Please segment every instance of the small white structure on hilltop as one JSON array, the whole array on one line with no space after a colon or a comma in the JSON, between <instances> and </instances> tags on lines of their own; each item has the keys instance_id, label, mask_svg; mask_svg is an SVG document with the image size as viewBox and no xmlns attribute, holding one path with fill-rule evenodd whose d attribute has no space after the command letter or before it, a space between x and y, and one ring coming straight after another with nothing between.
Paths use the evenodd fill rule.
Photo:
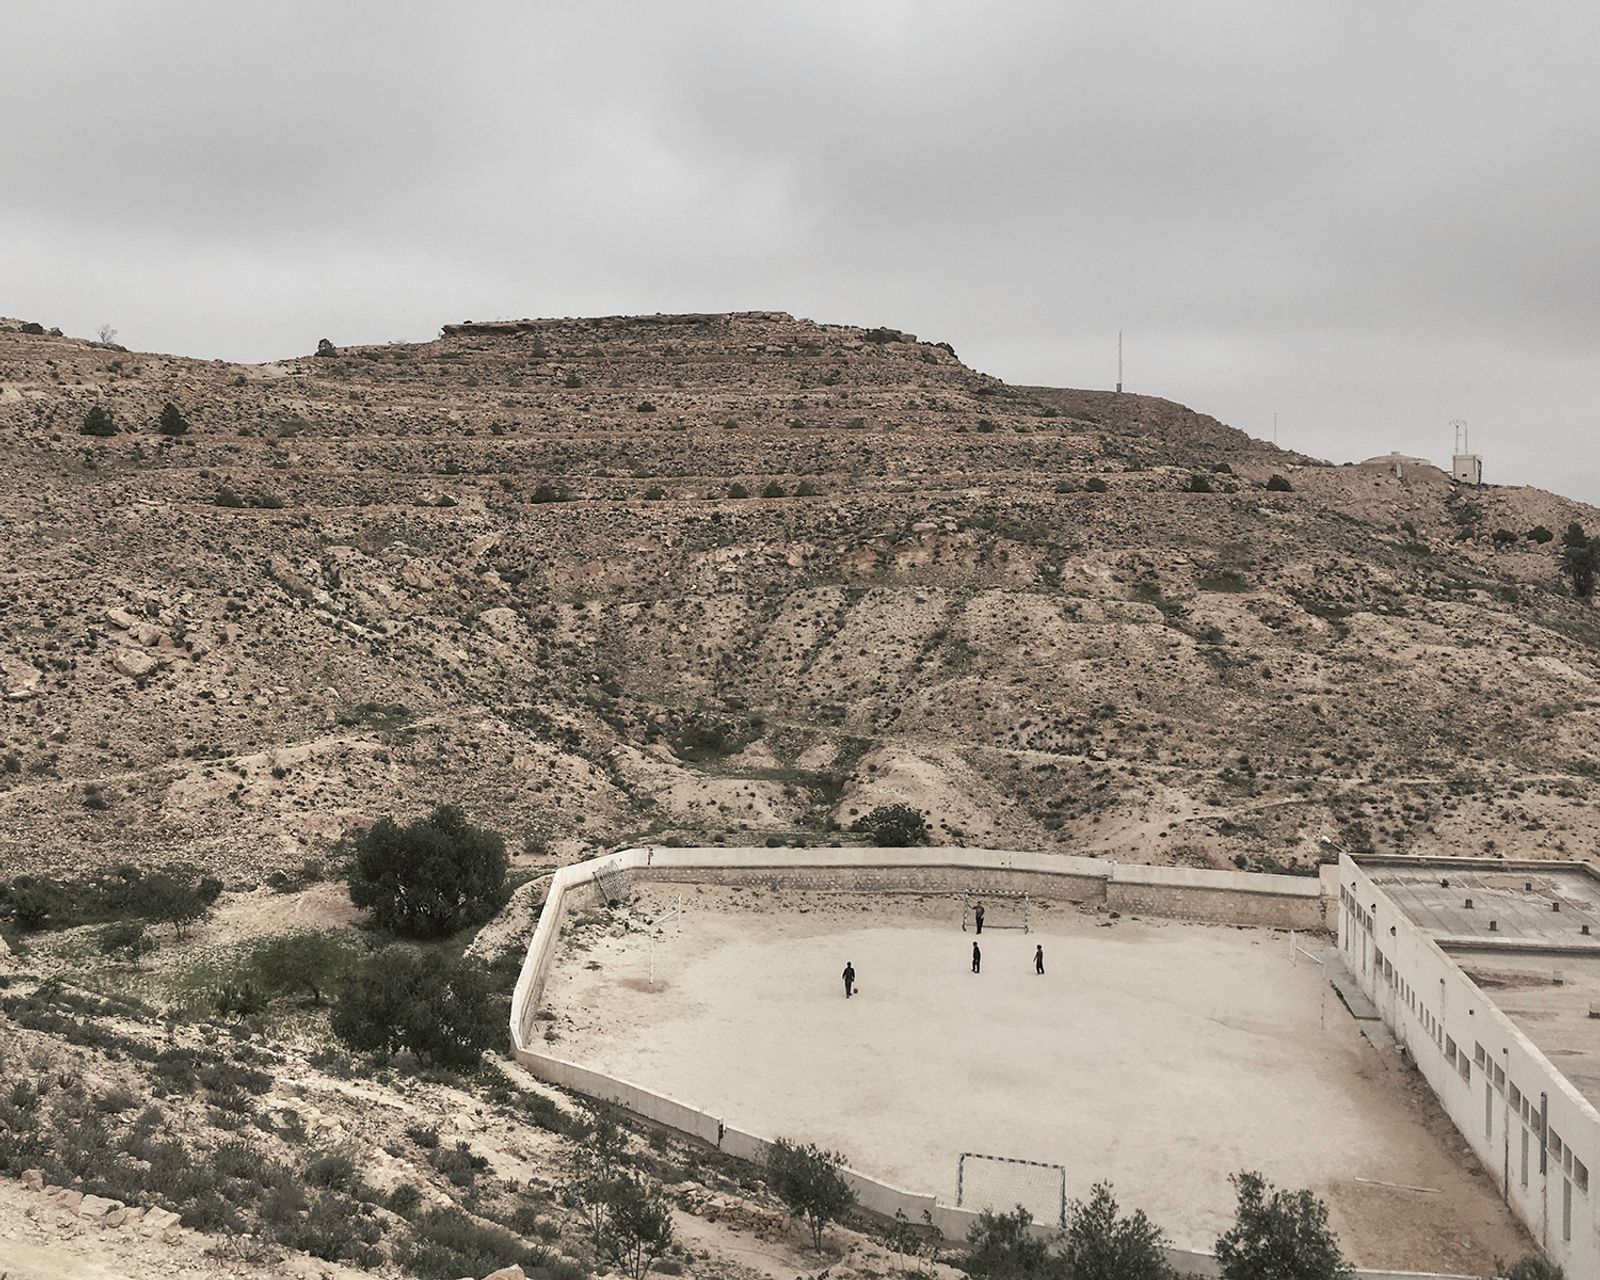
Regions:
<instances>
[{"instance_id":1,"label":"small white structure on hilltop","mask_svg":"<svg viewBox=\"0 0 1600 1280\"><path fill-rule=\"evenodd\" d=\"M1479 487L1482 483L1482 465L1480 456L1469 452L1468 428L1466 422L1458 419L1451 424L1455 431L1455 443L1452 463L1451 476L1456 482Z\"/></svg>"}]
</instances>

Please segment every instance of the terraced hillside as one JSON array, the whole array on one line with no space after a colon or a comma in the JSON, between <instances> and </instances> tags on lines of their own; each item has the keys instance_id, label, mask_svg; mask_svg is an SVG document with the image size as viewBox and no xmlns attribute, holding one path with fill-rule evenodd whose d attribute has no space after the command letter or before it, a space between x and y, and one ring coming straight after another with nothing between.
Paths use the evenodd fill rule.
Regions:
<instances>
[{"instance_id":1,"label":"terraced hillside","mask_svg":"<svg viewBox=\"0 0 1600 1280\"><path fill-rule=\"evenodd\" d=\"M251 367L132 352L0 325L0 757L0 862L16 870L185 859L221 868L238 884L324 857L342 836L379 814L454 800L539 862L626 840L835 840L856 814L891 798L925 809L938 839L1208 865L1312 864L1328 840L1356 847L1575 855L1593 848L1600 623L1561 583L1553 548L1523 536L1536 526L1600 525L1597 511L1533 489L1462 490L1428 467L1333 466L1281 451L1181 406L1144 396L1007 386L911 335L748 313L450 325L435 343L357 348ZM86 412L109 409L116 434L83 435ZM177 436L155 430L168 401L190 428Z\"/></svg>"}]
</instances>

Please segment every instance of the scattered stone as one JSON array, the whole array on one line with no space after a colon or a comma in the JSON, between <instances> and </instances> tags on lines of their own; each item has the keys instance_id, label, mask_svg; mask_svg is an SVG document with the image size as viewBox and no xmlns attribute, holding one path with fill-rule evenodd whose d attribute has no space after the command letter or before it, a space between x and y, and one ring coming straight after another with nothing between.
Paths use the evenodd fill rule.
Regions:
<instances>
[{"instance_id":1,"label":"scattered stone","mask_svg":"<svg viewBox=\"0 0 1600 1280\"><path fill-rule=\"evenodd\" d=\"M33 1191L42 1191L44 1187L44 1175L42 1170L35 1168L26 1170L21 1175L21 1182L26 1189Z\"/></svg>"}]
</instances>

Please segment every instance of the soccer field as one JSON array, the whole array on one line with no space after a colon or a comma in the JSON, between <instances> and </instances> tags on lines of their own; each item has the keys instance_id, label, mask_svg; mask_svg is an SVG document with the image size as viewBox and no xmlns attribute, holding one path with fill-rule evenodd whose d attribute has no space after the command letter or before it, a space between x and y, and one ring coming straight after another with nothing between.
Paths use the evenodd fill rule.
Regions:
<instances>
[{"instance_id":1,"label":"soccer field","mask_svg":"<svg viewBox=\"0 0 1600 1280\"><path fill-rule=\"evenodd\" d=\"M1349 1253L1365 1265L1424 1265L1431 1236L1456 1255L1467 1239L1511 1257L1522 1243L1495 1196L1457 1161L1418 1095L1366 1043L1311 961L1291 965L1285 935L1264 930L1128 920L1035 904L1032 932L985 930L982 974L970 973L972 934L961 932L961 901L689 887L686 910L655 946L656 985L650 986L648 937L598 918L572 924L546 990L556 1053L708 1110L756 1132L817 1142L840 1150L857 1169L955 1202L957 1153L968 1151L1065 1164L1070 1196L1083 1196L1094 1181L1111 1181L1124 1207L1142 1207L1182 1246L1207 1247L1232 1216L1230 1173L1247 1167L1326 1197ZM679 887L647 886L634 918L660 910ZM846 1001L840 972L851 961L861 994ZM1033 950L1044 944L1047 974L1033 973ZM1435 1189L1424 1193L1379 1187L1376 1182Z\"/></svg>"}]
</instances>

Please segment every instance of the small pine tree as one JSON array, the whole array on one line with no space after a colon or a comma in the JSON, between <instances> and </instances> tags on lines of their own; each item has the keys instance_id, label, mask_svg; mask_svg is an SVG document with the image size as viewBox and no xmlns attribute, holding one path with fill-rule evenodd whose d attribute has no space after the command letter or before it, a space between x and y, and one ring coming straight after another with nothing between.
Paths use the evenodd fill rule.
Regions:
<instances>
[{"instance_id":1,"label":"small pine tree","mask_svg":"<svg viewBox=\"0 0 1600 1280\"><path fill-rule=\"evenodd\" d=\"M324 358L329 358L337 355L337 349L329 338L324 337L318 340L316 348L316 356Z\"/></svg>"},{"instance_id":2,"label":"small pine tree","mask_svg":"<svg viewBox=\"0 0 1600 1280\"><path fill-rule=\"evenodd\" d=\"M605 1218L601 1236L603 1246L608 1254L632 1280L642 1280L652 1266L670 1247L674 1235L671 1210L660 1187L648 1184L640 1177L624 1174L612 1179L606 1191Z\"/></svg>"},{"instance_id":3,"label":"small pine tree","mask_svg":"<svg viewBox=\"0 0 1600 1280\"><path fill-rule=\"evenodd\" d=\"M157 426L158 433L167 436L174 437L186 434L189 430L189 424L179 409L170 400L163 407Z\"/></svg>"},{"instance_id":4,"label":"small pine tree","mask_svg":"<svg viewBox=\"0 0 1600 1280\"><path fill-rule=\"evenodd\" d=\"M1594 593L1597 573L1600 569L1600 539L1589 538L1579 523L1571 522L1564 535L1561 556L1561 570L1570 583L1573 595L1581 599L1589 599Z\"/></svg>"},{"instance_id":5,"label":"small pine tree","mask_svg":"<svg viewBox=\"0 0 1600 1280\"><path fill-rule=\"evenodd\" d=\"M785 488L775 480L768 483L762 490L762 497L769 499L783 498L787 496Z\"/></svg>"},{"instance_id":6,"label":"small pine tree","mask_svg":"<svg viewBox=\"0 0 1600 1280\"><path fill-rule=\"evenodd\" d=\"M94 405L89 408L80 429L81 434L98 437L110 437L118 432L110 411L101 405Z\"/></svg>"},{"instance_id":7,"label":"small pine tree","mask_svg":"<svg viewBox=\"0 0 1600 1280\"><path fill-rule=\"evenodd\" d=\"M823 1150L814 1145L801 1146L779 1138L770 1149L767 1162L767 1178L773 1191L796 1217L806 1222L812 1234L814 1248L821 1253L823 1231L829 1222L840 1220L855 1204L857 1198L842 1174L843 1158L837 1153Z\"/></svg>"}]
</instances>

